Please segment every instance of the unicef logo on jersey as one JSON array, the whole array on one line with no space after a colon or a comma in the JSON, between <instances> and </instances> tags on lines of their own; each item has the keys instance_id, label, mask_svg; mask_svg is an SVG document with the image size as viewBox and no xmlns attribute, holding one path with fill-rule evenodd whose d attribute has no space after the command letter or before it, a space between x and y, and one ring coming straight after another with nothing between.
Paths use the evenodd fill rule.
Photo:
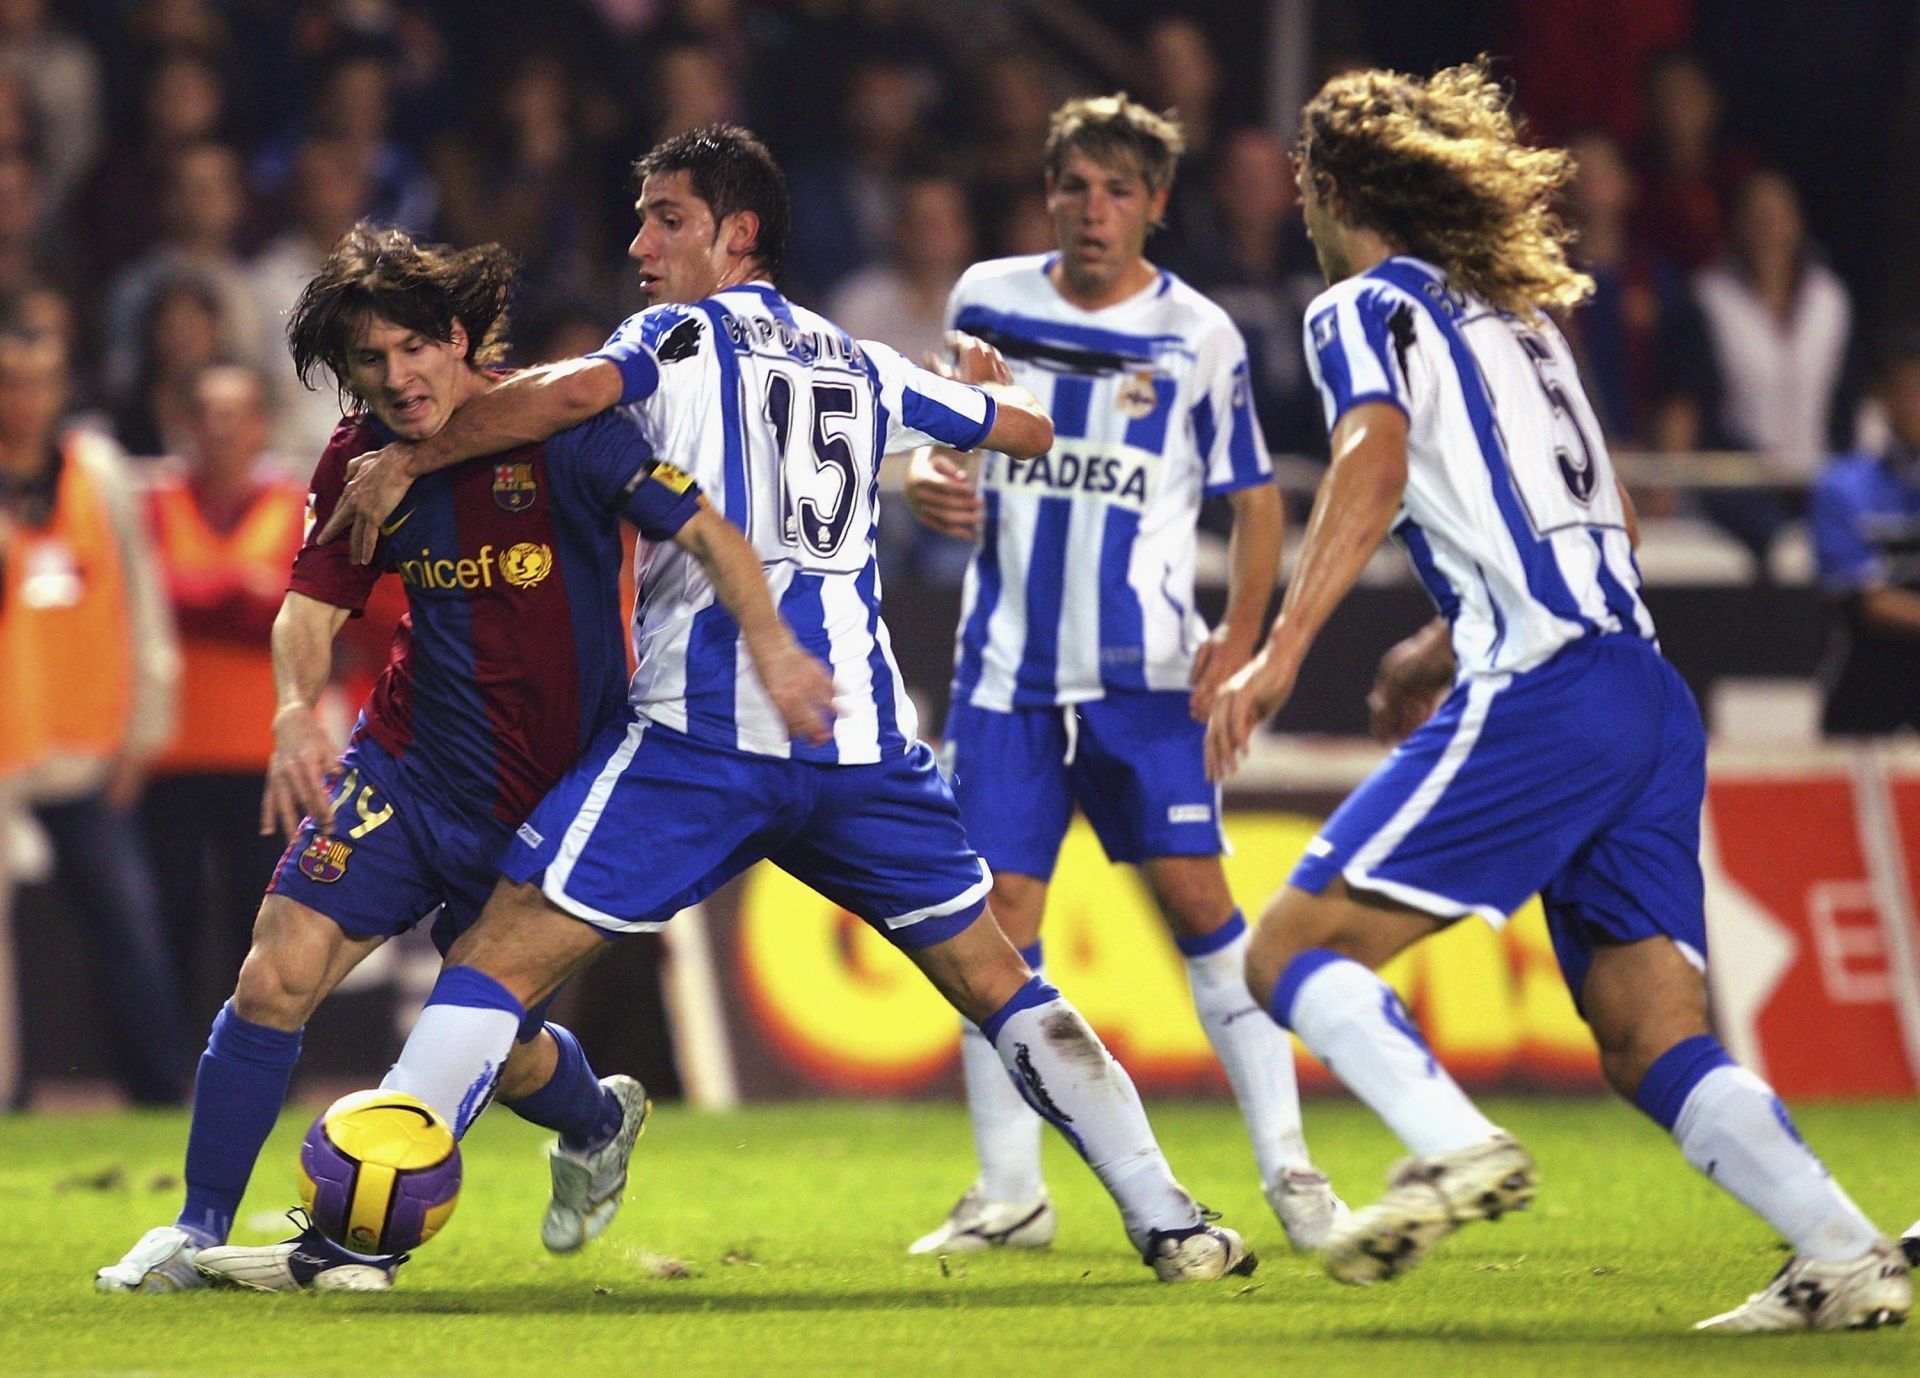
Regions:
<instances>
[{"instance_id":1,"label":"unicef logo on jersey","mask_svg":"<svg viewBox=\"0 0 1920 1378\"><path fill-rule=\"evenodd\" d=\"M549 545L524 542L513 546L500 555L499 562L502 575L508 584L516 588L531 588L547 578L553 566L553 554Z\"/></svg>"}]
</instances>

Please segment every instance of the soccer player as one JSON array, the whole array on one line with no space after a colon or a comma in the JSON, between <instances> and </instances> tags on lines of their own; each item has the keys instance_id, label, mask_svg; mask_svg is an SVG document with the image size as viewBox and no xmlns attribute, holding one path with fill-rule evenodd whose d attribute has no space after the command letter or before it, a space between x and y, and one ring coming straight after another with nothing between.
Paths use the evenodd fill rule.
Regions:
<instances>
[{"instance_id":1,"label":"soccer player","mask_svg":"<svg viewBox=\"0 0 1920 1378\"><path fill-rule=\"evenodd\" d=\"M1060 1128L1116 1197L1131 1241L1164 1281L1217 1277L1253 1266L1236 1233L1207 1223L1167 1169L1130 1081L1078 1013L1032 972L986 912L991 874L967 841L951 793L921 742L882 619L875 559L875 469L882 453L919 444L989 447L1026 460L1047 450L1054 432L1028 393L1005 386L968 387L914 367L884 345L855 340L774 288L788 218L784 179L762 145L742 129L715 125L666 140L638 163L640 227L630 251L651 306L624 324L600 354L516 376L468 408L432 441L368 459L358 480L369 492L352 515L359 541L407 477L619 404L653 448L687 464L725 515L746 530L802 643L832 663L842 711L828 744L792 743L738 663L736 626L676 553L665 552L644 570L635 636L642 660L626 717L603 731L575 770L535 810L505 860L505 877L478 924L459 944L387 1083L445 1110L463 1128L462 1107L483 1096L522 1012L617 934L654 929L756 860L767 857L859 916L905 952L980 1032L1036 1111Z\"/></svg>"},{"instance_id":2,"label":"soccer player","mask_svg":"<svg viewBox=\"0 0 1920 1378\"><path fill-rule=\"evenodd\" d=\"M1148 233L1164 212L1182 143L1178 124L1120 96L1073 100L1054 113L1045 150L1045 184L1058 252L981 262L964 274L949 298L948 325L998 346L1015 381L1049 402L1057 434L1052 452L1029 460L987 453L976 484L956 453L917 453L906 492L924 521L945 534L977 538L960 619L945 750L968 836L994 870L993 912L1036 969L1049 880L1076 801L1113 861L1137 864L1184 956L1197 1013L1246 1118L1264 1191L1295 1248L1317 1248L1345 1209L1307 1154L1288 1039L1248 1000L1243 974L1249 932L1225 881L1219 795L1203 770L1204 721L1216 687L1246 662L1261 636L1277 572L1284 513L1249 394L1246 345L1224 311L1143 257ZM1041 1175L1040 1120L1008 1085L991 1046L963 1024L961 1061L981 1172L941 1225L909 1246L913 1253L1050 1244L1057 1224ZM1227 610L1211 634L1194 608L1195 533L1203 498L1221 495L1234 517Z\"/></svg>"},{"instance_id":3,"label":"soccer player","mask_svg":"<svg viewBox=\"0 0 1920 1378\"><path fill-rule=\"evenodd\" d=\"M256 1158L284 1101L307 1018L338 982L377 946L438 910L433 933L442 951L478 914L511 831L619 708L626 669L620 638L618 520L625 515L651 540L673 542L739 621L747 656L792 726L824 736L830 684L775 614L757 559L682 472L657 461L632 428L608 417L421 482L382 530L373 564L351 563L342 544L306 539L272 635L278 702L261 830L284 828L293 840L268 885L234 995L216 1019L198 1074L186 1160L187 1201L176 1223L151 1230L96 1282L103 1291L173 1291L204 1285L199 1269L267 1289L385 1290L401 1258L350 1255L314 1231L264 1250L222 1248ZM502 352L512 264L496 246L458 252L359 226L342 239L296 305L288 335L303 380L326 368L357 404L322 456L311 487L314 521L330 516L350 457L383 440L427 438L491 382L483 367ZM647 1103L632 1077L595 1078L575 1038L531 1007L499 1051L500 1097L525 1118L560 1132L551 1160L554 1191L541 1236L553 1251L577 1249L611 1220ZM315 712L337 633L389 571L405 584L410 614L337 767Z\"/></svg>"},{"instance_id":4,"label":"soccer player","mask_svg":"<svg viewBox=\"0 0 1920 1378\"><path fill-rule=\"evenodd\" d=\"M1398 1276L1461 1224L1527 1205L1536 1186L1533 1159L1461 1094L1374 967L1469 914L1495 925L1539 891L1564 976L1597 1041L1607 1082L1675 1136L1686 1159L1781 1232L1796 1254L1765 1289L1700 1328L1731 1332L1867 1327L1904 1320L1913 1296L1906 1262L1826 1173L1767 1084L1734 1063L1708 1028L1702 878L1697 856L1706 746L1700 715L1683 682L1659 652L1633 560L1634 522L1565 342L1544 312L1577 303L1592 283L1569 267L1552 197L1573 171L1566 152L1522 145L1504 94L1481 66L1461 66L1424 80L1378 70L1336 76L1305 108L1298 164L1304 214L1330 287L1310 308L1304 332L1332 434L1332 464L1317 497L1297 571L1264 649L1216 695L1206 746L1216 779L1234 768L1258 723L1285 703L1312 640L1384 535L1396 535L1444 617L1390 653L1373 707L1383 735L1411 734L1330 818L1262 919L1247 962L1250 990L1389 1125L1415 1155L1392 1173L1387 1194L1334 1232L1325 1256L1330 1274L1356 1285Z\"/></svg>"}]
</instances>

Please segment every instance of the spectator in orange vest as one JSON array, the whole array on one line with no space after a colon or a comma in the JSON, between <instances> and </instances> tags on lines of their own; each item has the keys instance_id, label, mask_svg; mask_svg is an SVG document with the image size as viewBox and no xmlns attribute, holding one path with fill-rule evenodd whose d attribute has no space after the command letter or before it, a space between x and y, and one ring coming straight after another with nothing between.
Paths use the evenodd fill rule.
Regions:
<instances>
[{"instance_id":1,"label":"spectator in orange vest","mask_svg":"<svg viewBox=\"0 0 1920 1378\"><path fill-rule=\"evenodd\" d=\"M150 559L129 476L110 440L59 425L68 392L68 358L61 338L29 328L14 296L0 300L0 815L26 813L47 834L56 876L84 933L108 1041L123 1088L139 1104L177 1103L185 1097L188 1069L177 980L165 952L146 853L130 816L151 760L171 733L178 656L165 600ZM9 1100L18 1100L18 1068L0 1065L0 1082ZM14 1026L11 986L0 992L0 1024ZM0 941L9 944L5 896L0 896Z\"/></svg>"},{"instance_id":2,"label":"spectator in orange vest","mask_svg":"<svg viewBox=\"0 0 1920 1378\"><path fill-rule=\"evenodd\" d=\"M155 550L180 632L183 667L178 724L142 803L142 816L170 949L195 1012L210 1017L225 992L213 986L236 968L247 947L247 928L234 920L255 909L262 876L271 872L282 847L274 838L259 836L258 820L276 703L269 636L303 532L305 493L267 451L271 420L262 376L250 367L223 365L204 369L193 384L186 418L187 452L160 474L148 493L147 516Z\"/></svg>"}]
</instances>

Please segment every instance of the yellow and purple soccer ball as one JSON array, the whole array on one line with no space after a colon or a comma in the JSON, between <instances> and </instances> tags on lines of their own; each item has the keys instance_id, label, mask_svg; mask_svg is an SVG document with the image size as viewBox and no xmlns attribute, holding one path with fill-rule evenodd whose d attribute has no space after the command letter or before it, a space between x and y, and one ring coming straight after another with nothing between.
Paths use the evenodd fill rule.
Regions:
<instances>
[{"instance_id":1,"label":"yellow and purple soccer ball","mask_svg":"<svg viewBox=\"0 0 1920 1378\"><path fill-rule=\"evenodd\" d=\"M412 1249L430 1239L449 1219L457 1202L462 1178L461 1156L454 1133L443 1117L419 1099L398 1091L372 1090L353 1093L338 1100L313 1122L300 1151L299 1173L302 1198L315 1226L333 1241L362 1254L389 1254Z\"/></svg>"}]
</instances>

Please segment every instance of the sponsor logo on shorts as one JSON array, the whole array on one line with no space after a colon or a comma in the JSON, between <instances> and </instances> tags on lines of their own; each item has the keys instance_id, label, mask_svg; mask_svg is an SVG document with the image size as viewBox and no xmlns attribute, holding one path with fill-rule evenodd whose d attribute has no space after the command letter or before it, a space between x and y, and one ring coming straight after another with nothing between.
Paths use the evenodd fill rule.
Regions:
<instances>
[{"instance_id":1,"label":"sponsor logo on shorts","mask_svg":"<svg viewBox=\"0 0 1920 1378\"><path fill-rule=\"evenodd\" d=\"M1172 824L1203 823L1210 822L1214 816L1211 804L1199 803L1169 805L1167 812L1168 822Z\"/></svg>"},{"instance_id":2,"label":"sponsor logo on shorts","mask_svg":"<svg viewBox=\"0 0 1920 1378\"><path fill-rule=\"evenodd\" d=\"M536 848L540 847L544 841L543 835L530 824L523 823L516 831L516 837L528 846Z\"/></svg>"},{"instance_id":3,"label":"sponsor logo on shorts","mask_svg":"<svg viewBox=\"0 0 1920 1378\"><path fill-rule=\"evenodd\" d=\"M531 462L495 464L492 494L496 505L509 512L519 513L532 507L537 495L537 484L533 476L533 466Z\"/></svg>"},{"instance_id":4,"label":"sponsor logo on shorts","mask_svg":"<svg viewBox=\"0 0 1920 1378\"><path fill-rule=\"evenodd\" d=\"M1323 858L1331 855L1334 849L1331 844L1323 838L1316 836L1307 845L1305 850L1308 855Z\"/></svg>"},{"instance_id":5,"label":"sponsor logo on shorts","mask_svg":"<svg viewBox=\"0 0 1920 1378\"><path fill-rule=\"evenodd\" d=\"M317 834L299 856L298 865L301 873L314 882L328 884L336 882L344 877L353 849L349 843L325 834Z\"/></svg>"}]
</instances>

